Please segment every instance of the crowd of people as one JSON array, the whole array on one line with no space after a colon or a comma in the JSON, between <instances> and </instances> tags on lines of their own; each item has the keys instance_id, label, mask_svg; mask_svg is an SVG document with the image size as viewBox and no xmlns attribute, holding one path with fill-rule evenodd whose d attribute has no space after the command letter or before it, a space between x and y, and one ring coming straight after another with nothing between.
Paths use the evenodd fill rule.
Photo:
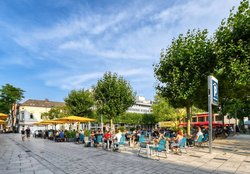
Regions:
<instances>
[{"instance_id":1,"label":"crowd of people","mask_svg":"<svg viewBox=\"0 0 250 174\"><path fill-rule=\"evenodd\" d=\"M180 128L177 132L169 129L155 129L151 130L141 129L130 131L126 130L122 132L120 128L115 131L110 131L108 130L103 133L100 129L91 131L89 135L85 135L83 130L76 131L76 130L71 131L73 136L73 138L76 143L85 143L87 147L91 146L98 147L99 143L103 143L107 146L105 148L118 147L122 139L122 136L124 136L124 142L126 139L130 146L137 146L140 142L140 137L145 137L146 139L142 141L148 141L153 142L156 146L162 138L169 142L169 148L176 151L181 142L181 141L184 136L187 140L187 145L192 147L201 135L203 138L203 133L200 127L197 127L191 136L186 135ZM46 138L57 141L66 141L68 137L68 130L63 131L63 130L46 130L41 132L41 138ZM26 136L28 140L31 132L28 126L25 130L24 127L21 132L23 142ZM88 142L85 142L84 137L88 137Z\"/></svg>"}]
</instances>

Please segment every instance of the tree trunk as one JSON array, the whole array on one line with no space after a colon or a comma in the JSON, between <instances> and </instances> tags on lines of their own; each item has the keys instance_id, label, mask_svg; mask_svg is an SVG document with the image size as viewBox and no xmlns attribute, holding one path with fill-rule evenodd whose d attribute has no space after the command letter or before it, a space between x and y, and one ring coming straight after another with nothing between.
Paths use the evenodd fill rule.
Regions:
<instances>
[{"instance_id":1,"label":"tree trunk","mask_svg":"<svg viewBox=\"0 0 250 174\"><path fill-rule=\"evenodd\" d=\"M189 106L186 107L187 115L187 134L190 135L191 123L191 107Z\"/></svg>"}]
</instances>

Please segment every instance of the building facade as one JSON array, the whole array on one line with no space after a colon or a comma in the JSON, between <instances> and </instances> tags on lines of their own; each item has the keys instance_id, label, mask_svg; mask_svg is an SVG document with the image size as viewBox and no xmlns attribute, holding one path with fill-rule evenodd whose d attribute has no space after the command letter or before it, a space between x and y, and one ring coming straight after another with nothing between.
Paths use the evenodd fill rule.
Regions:
<instances>
[{"instance_id":1,"label":"building facade","mask_svg":"<svg viewBox=\"0 0 250 174\"><path fill-rule=\"evenodd\" d=\"M145 97L139 96L137 96L136 99L136 103L131 107L127 110L127 112L134 113L147 114L151 114L152 112L152 107L153 101L149 100L146 100Z\"/></svg>"},{"instance_id":2,"label":"building facade","mask_svg":"<svg viewBox=\"0 0 250 174\"><path fill-rule=\"evenodd\" d=\"M54 107L65 106L65 103L63 102L59 102L49 101L48 99L42 100L36 100L30 99L24 102L25 103L20 104L19 109L19 132L22 127L26 127L25 128L29 126L32 132L36 130L37 128L37 126L33 126L34 123L44 120L41 117L42 113L47 112L52 108Z\"/></svg>"},{"instance_id":3,"label":"building facade","mask_svg":"<svg viewBox=\"0 0 250 174\"><path fill-rule=\"evenodd\" d=\"M43 128L33 125L35 123L43 120L41 116L43 112L48 112L50 109L54 107L65 106L65 102L59 102L49 101L48 99L42 100L38 100L30 99L19 105L19 110L17 118L19 124L18 125L18 129L19 133L21 128L22 130L22 127L26 127L25 128L29 126L32 132L33 132L38 129L43 129L44 127ZM127 112L144 114L148 114L152 113L152 103L154 103L150 100L146 100L145 97L140 96L136 96L136 104L131 107L127 110Z\"/></svg>"}]
</instances>

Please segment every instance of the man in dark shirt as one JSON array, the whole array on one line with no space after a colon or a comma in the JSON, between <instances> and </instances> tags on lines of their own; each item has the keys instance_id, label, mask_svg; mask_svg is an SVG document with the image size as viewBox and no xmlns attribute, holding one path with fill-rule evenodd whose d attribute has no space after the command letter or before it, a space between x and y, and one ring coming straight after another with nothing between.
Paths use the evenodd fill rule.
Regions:
<instances>
[{"instance_id":1,"label":"man in dark shirt","mask_svg":"<svg viewBox=\"0 0 250 174\"><path fill-rule=\"evenodd\" d=\"M26 131L26 136L29 141L30 135L30 128L28 126L25 131Z\"/></svg>"},{"instance_id":2,"label":"man in dark shirt","mask_svg":"<svg viewBox=\"0 0 250 174\"><path fill-rule=\"evenodd\" d=\"M23 141L25 140L25 133L24 126L21 131L22 142Z\"/></svg>"}]
</instances>

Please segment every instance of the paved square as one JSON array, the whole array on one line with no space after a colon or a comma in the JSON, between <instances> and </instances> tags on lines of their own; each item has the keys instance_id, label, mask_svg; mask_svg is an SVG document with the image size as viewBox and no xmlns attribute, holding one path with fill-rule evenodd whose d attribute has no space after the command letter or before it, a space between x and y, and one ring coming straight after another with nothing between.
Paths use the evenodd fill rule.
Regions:
<instances>
[{"instance_id":1,"label":"paved square","mask_svg":"<svg viewBox=\"0 0 250 174\"><path fill-rule=\"evenodd\" d=\"M233 139L219 140L214 144L213 153L211 154L208 153L208 148L191 148L187 149L187 154L177 155L169 153L167 158L163 158L158 161L153 159L142 158L137 155L137 149L127 148L127 150L120 153L105 151L100 148L85 147L81 144L69 143L57 143L49 140L31 138L30 141L26 141L22 142L20 134L0 134L0 174L14 174L23 173L28 174L30 173L35 174L39 173L44 174L71 174L84 173L99 174L104 173L113 174L137 174L141 173L145 174L158 173L178 173L222 173L250 173L250 151L244 147L250 145L245 143L245 146L232 149L226 147L222 148L221 143L225 146L235 147L235 143L239 142ZM250 142L244 137L238 141Z\"/></svg>"}]
</instances>

